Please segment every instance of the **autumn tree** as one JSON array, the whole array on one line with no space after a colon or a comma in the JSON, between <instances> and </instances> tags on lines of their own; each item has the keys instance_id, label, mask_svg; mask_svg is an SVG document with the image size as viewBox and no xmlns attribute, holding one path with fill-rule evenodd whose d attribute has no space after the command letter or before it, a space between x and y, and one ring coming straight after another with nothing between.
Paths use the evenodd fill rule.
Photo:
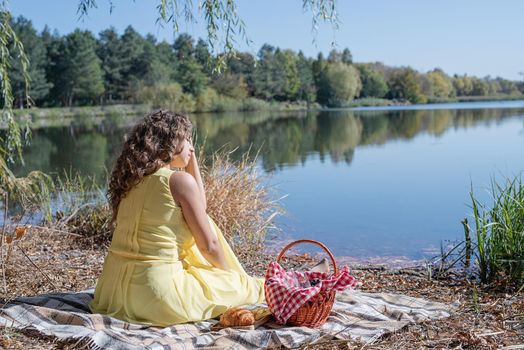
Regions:
<instances>
[{"instance_id":1,"label":"autumn tree","mask_svg":"<svg viewBox=\"0 0 524 350\"><path fill-rule=\"evenodd\" d=\"M412 103L426 103L426 98L422 92L422 88L420 82L418 78L418 73L411 68L403 68L405 69L400 69L393 73L388 83L389 89L389 97L396 99L402 99L410 101Z\"/></svg>"}]
</instances>

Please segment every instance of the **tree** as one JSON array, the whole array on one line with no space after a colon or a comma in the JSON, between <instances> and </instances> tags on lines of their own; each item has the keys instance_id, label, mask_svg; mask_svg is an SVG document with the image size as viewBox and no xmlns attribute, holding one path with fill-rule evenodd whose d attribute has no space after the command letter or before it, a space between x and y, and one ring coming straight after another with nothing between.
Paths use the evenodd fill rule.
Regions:
<instances>
[{"instance_id":1,"label":"tree","mask_svg":"<svg viewBox=\"0 0 524 350\"><path fill-rule=\"evenodd\" d=\"M520 93L523 94L524 94L524 82L518 82L517 84L517 88Z\"/></svg>"},{"instance_id":2,"label":"tree","mask_svg":"<svg viewBox=\"0 0 524 350\"><path fill-rule=\"evenodd\" d=\"M396 71L392 75L388 83L389 87L389 94L391 98L398 99L404 99L409 101L413 103L426 103L426 97L422 93L422 89L418 77L418 73L411 68L405 68Z\"/></svg>"},{"instance_id":3,"label":"tree","mask_svg":"<svg viewBox=\"0 0 524 350\"><path fill-rule=\"evenodd\" d=\"M352 55L349 49L345 48L342 52L340 52L334 49L329 52L328 59L327 59L329 63L334 63L341 62L349 65L353 63L353 60Z\"/></svg>"},{"instance_id":4,"label":"tree","mask_svg":"<svg viewBox=\"0 0 524 350\"><path fill-rule=\"evenodd\" d=\"M176 80L183 88L184 92L193 94L194 95L198 95L208 85L209 79L202 70L202 66L194 59L186 59L181 61L177 65Z\"/></svg>"},{"instance_id":5,"label":"tree","mask_svg":"<svg viewBox=\"0 0 524 350\"><path fill-rule=\"evenodd\" d=\"M278 86L277 90L280 93L275 96L278 100L295 100L300 87L300 79L298 75L297 64L297 55L291 50L281 50L277 49L275 53L276 72L274 72L278 82Z\"/></svg>"},{"instance_id":6,"label":"tree","mask_svg":"<svg viewBox=\"0 0 524 350\"><path fill-rule=\"evenodd\" d=\"M174 51L172 45L165 41L159 42L161 43L156 44L155 50L156 52L156 56L159 61L160 62L166 66L170 67L170 69L174 71L174 67L176 63L176 59Z\"/></svg>"},{"instance_id":7,"label":"tree","mask_svg":"<svg viewBox=\"0 0 524 350\"><path fill-rule=\"evenodd\" d=\"M259 57L258 64L255 70L254 81L255 95L264 99L274 99L282 101L287 100L295 100L300 86L300 80L297 69L297 56L292 50L281 50L265 43L259 51L258 56Z\"/></svg>"},{"instance_id":8,"label":"tree","mask_svg":"<svg viewBox=\"0 0 524 350\"><path fill-rule=\"evenodd\" d=\"M297 94L297 99L305 101L309 103L316 101L316 90L315 83L313 75L312 66L312 61L305 57L302 51L299 51L296 64L298 76L300 81L300 85Z\"/></svg>"},{"instance_id":9,"label":"tree","mask_svg":"<svg viewBox=\"0 0 524 350\"><path fill-rule=\"evenodd\" d=\"M220 94L234 98L240 100L245 99L248 95L248 87L246 83L243 75L239 74L233 74L226 72L216 76L211 86Z\"/></svg>"},{"instance_id":10,"label":"tree","mask_svg":"<svg viewBox=\"0 0 524 350\"><path fill-rule=\"evenodd\" d=\"M32 22L20 16L12 24L13 29L17 33L19 40L23 43L27 56L29 60L28 73L31 78L31 82L30 86L29 95L33 101L37 102L41 101L47 96L52 85L47 80L45 72L46 60L46 46L33 27ZM21 108L27 103L26 98L26 86L23 72L23 68L20 61L15 59L11 59L11 68L9 76L12 83L13 94L15 97L14 103ZM11 46L11 50L15 49Z\"/></svg>"},{"instance_id":11,"label":"tree","mask_svg":"<svg viewBox=\"0 0 524 350\"><path fill-rule=\"evenodd\" d=\"M491 79L487 81L489 85L489 94L490 96L494 96L498 94L501 90L501 86L498 80L494 79Z\"/></svg>"},{"instance_id":12,"label":"tree","mask_svg":"<svg viewBox=\"0 0 524 350\"><path fill-rule=\"evenodd\" d=\"M60 105L60 96L61 86L55 84L60 79L61 69L59 62L61 58L64 38L59 36L58 32L51 33L49 28L46 25L41 35L43 44L44 44L47 54L45 70L46 79L51 83L51 87L49 93L44 101L44 105Z\"/></svg>"},{"instance_id":13,"label":"tree","mask_svg":"<svg viewBox=\"0 0 524 350\"><path fill-rule=\"evenodd\" d=\"M10 23L11 17L7 1L1 1L0 6L0 50L4 59L0 62L0 84L3 90L2 103L4 110L0 117L0 122L5 122L8 126L7 142L0 146L0 153L8 152L8 160L14 159L9 152L15 149L21 159L20 127L14 120L12 109L13 95L8 71L9 67L8 60L14 53L18 53L26 86L29 84L28 60L22 45ZM218 61L220 66L220 62L225 62L234 52L235 33L237 33L245 38L245 26L243 21L239 18L235 0L223 2L219 0L206 1L206 5L201 13L207 22L207 35L209 44L213 48L219 37L224 37L225 60ZM159 12L159 19L165 23L171 22L175 31L178 31L178 21L183 18L190 22L194 20L192 0L174 0L170 2L160 0L157 8ZM313 28L315 32L320 20L332 23L333 28L337 28L339 23L336 8L335 0L322 1L310 0L304 0L301 7L313 13ZM82 16L86 15L91 8L96 7L96 2L92 0L79 0L77 13ZM110 0L110 11L113 12L113 2ZM10 40L14 43L13 48L8 47ZM30 99L26 95L26 100ZM7 158L2 157L2 161Z\"/></svg>"},{"instance_id":14,"label":"tree","mask_svg":"<svg viewBox=\"0 0 524 350\"><path fill-rule=\"evenodd\" d=\"M337 49L333 49L329 52L327 60L330 63L337 63L342 61L342 57L341 53L336 50Z\"/></svg>"},{"instance_id":15,"label":"tree","mask_svg":"<svg viewBox=\"0 0 524 350\"><path fill-rule=\"evenodd\" d=\"M345 48L342 53L341 60L343 63L348 64L352 64L353 62L353 58L351 53L349 49L347 48Z\"/></svg>"},{"instance_id":16,"label":"tree","mask_svg":"<svg viewBox=\"0 0 524 350\"><path fill-rule=\"evenodd\" d=\"M124 76L125 61L123 44L119 36L114 27L112 27L103 31L99 34L99 38L97 52L98 57L101 59L101 65L104 76L105 97L110 101L123 99L127 88L127 81L125 81Z\"/></svg>"},{"instance_id":17,"label":"tree","mask_svg":"<svg viewBox=\"0 0 524 350\"><path fill-rule=\"evenodd\" d=\"M240 52L236 56L228 58L227 63L227 70L233 74L237 74L242 75L245 79L247 86L249 94L254 95L255 88L254 83L255 66L256 60L254 56L249 53L245 53Z\"/></svg>"},{"instance_id":18,"label":"tree","mask_svg":"<svg viewBox=\"0 0 524 350\"><path fill-rule=\"evenodd\" d=\"M466 75L462 76L459 76L455 75L452 82L456 92L457 97L458 96L468 96L472 95L473 89L473 82L471 78Z\"/></svg>"},{"instance_id":19,"label":"tree","mask_svg":"<svg viewBox=\"0 0 524 350\"><path fill-rule=\"evenodd\" d=\"M168 83L174 80L176 64L176 60L172 45L165 41L156 44L154 48L154 59L151 65L149 74L149 81L153 84L163 83Z\"/></svg>"},{"instance_id":20,"label":"tree","mask_svg":"<svg viewBox=\"0 0 524 350\"><path fill-rule=\"evenodd\" d=\"M474 77L473 80L473 86L472 95L475 96L487 96L489 93L489 84L485 80L478 78Z\"/></svg>"},{"instance_id":21,"label":"tree","mask_svg":"<svg viewBox=\"0 0 524 350\"><path fill-rule=\"evenodd\" d=\"M344 106L355 97L359 94L361 88L361 84L358 72L352 65L347 65L341 62L336 62L328 65L321 83L326 91L325 100L319 100L320 103L326 105L335 107Z\"/></svg>"},{"instance_id":22,"label":"tree","mask_svg":"<svg viewBox=\"0 0 524 350\"><path fill-rule=\"evenodd\" d=\"M55 77L54 85L61 87L60 97L63 105L72 106L75 100L83 100L92 101L101 95L104 91L102 70L100 66L100 61L95 52L96 47L96 43L95 39L89 31L81 31L77 30L67 36L61 44L61 56L58 60L57 67L62 73Z\"/></svg>"},{"instance_id":23,"label":"tree","mask_svg":"<svg viewBox=\"0 0 524 350\"><path fill-rule=\"evenodd\" d=\"M126 85L126 90L128 90L130 86L135 85L139 82L142 81L147 72L150 63L144 55L144 52L146 41L132 26L128 26L125 30L121 38L123 48L122 53L123 58L122 65L122 77Z\"/></svg>"},{"instance_id":24,"label":"tree","mask_svg":"<svg viewBox=\"0 0 524 350\"><path fill-rule=\"evenodd\" d=\"M211 76L213 69L213 58L209 50L208 45L203 39L199 39L195 47L194 51L194 55L197 62L202 66L204 71L205 71L206 75Z\"/></svg>"},{"instance_id":25,"label":"tree","mask_svg":"<svg viewBox=\"0 0 524 350\"><path fill-rule=\"evenodd\" d=\"M366 98L370 97L383 98L387 94L388 90L387 83L383 75L368 65L362 64L355 65L359 72L360 78L362 84L362 88L360 92L360 98Z\"/></svg>"},{"instance_id":26,"label":"tree","mask_svg":"<svg viewBox=\"0 0 524 350\"><path fill-rule=\"evenodd\" d=\"M173 45L173 48L177 59L181 61L189 58L193 57L194 51L194 42L192 38L189 34L183 33L178 36Z\"/></svg>"},{"instance_id":27,"label":"tree","mask_svg":"<svg viewBox=\"0 0 524 350\"><path fill-rule=\"evenodd\" d=\"M329 92L327 84L326 85L325 75L327 68L328 63L324 58L321 52L317 55L317 59L312 62L312 70L313 78L315 85L317 93L317 101L320 103L325 103L329 98Z\"/></svg>"},{"instance_id":28,"label":"tree","mask_svg":"<svg viewBox=\"0 0 524 350\"><path fill-rule=\"evenodd\" d=\"M497 81L500 86L500 90L499 91L505 94L513 94L518 93L518 88L516 83L512 81L498 77L494 80Z\"/></svg>"},{"instance_id":29,"label":"tree","mask_svg":"<svg viewBox=\"0 0 524 350\"><path fill-rule=\"evenodd\" d=\"M196 95L200 94L208 84L209 78L205 73L202 66L196 58L193 44L193 40L191 36L187 34L182 34L178 36L173 45L174 53L177 60L175 75L175 79L183 88L184 92Z\"/></svg>"},{"instance_id":30,"label":"tree","mask_svg":"<svg viewBox=\"0 0 524 350\"><path fill-rule=\"evenodd\" d=\"M424 95L426 99L426 102L423 103L427 102L427 97L430 96L434 96L433 89L431 82L425 74L418 74L416 75L420 85L422 95Z\"/></svg>"},{"instance_id":31,"label":"tree","mask_svg":"<svg viewBox=\"0 0 524 350\"><path fill-rule=\"evenodd\" d=\"M139 64L141 65L143 73L142 82L147 85L164 84L169 83L172 79L174 68L173 62L169 62L169 56L165 57L161 57L160 54L169 54L166 52L159 52L156 41L156 39L152 34L148 34L145 39L142 53L139 57Z\"/></svg>"},{"instance_id":32,"label":"tree","mask_svg":"<svg viewBox=\"0 0 524 350\"><path fill-rule=\"evenodd\" d=\"M440 69L435 69L427 74L427 78L430 82L432 87L433 96L443 98L451 97L454 93L453 85L450 78Z\"/></svg>"},{"instance_id":33,"label":"tree","mask_svg":"<svg viewBox=\"0 0 524 350\"><path fill-rule=\"evenodd\" d=\"M229 58L227 62L227 66L229 71L234 74L241 74L248 77L254 73L256 60L254 56L249 53L240 52L234 57Z\"/></svg>"},{"instance_id":34,"label":"tree","mask_svg":"<svg viewBox=\"0 0 524 350\"><path fill-rule=\"evenodd\" d=\"M255 96L268 100L273 99L274 96L280 93L277 86L278 84L276 74L275 48L268 44L264 44L260 49L258 53L258 63L255 70L254 77L254 92Z\"/></svg>"}]
</instances>

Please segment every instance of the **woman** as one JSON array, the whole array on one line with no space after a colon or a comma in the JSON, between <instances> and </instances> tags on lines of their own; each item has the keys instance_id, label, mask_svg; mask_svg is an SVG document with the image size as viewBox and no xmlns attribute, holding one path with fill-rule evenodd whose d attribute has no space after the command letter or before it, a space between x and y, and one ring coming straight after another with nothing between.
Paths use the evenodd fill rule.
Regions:
<instances>
[{"instance_id":1,"label":"woman","mask_svg":"<svg viewBox=\"0 0 524 350\"><path fill-rule=\"evenodd\" d=\"M263 279L257 279L247 275L216 225L206 214L206 197L197 161L191 139L192 125L188 117L163 110L159 110L149 114L130 131L111 175L108 193L116 226L101 276L98 280L93 301L90 306L93 312L109 315L125 321L160 326L164 326L216 317L230 307L264 301ZM177 171L171 169L185 169Z\"/></svg>"}]
</instances>

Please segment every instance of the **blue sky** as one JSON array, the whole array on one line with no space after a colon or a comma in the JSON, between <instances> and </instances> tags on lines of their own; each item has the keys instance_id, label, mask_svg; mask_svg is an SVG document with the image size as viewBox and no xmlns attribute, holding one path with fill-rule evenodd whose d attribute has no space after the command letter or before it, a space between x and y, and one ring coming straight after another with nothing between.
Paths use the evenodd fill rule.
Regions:
<instances>
[{"instance_id":1,"label":"blue sky","mask_svg":"<svg viewBox=\"0 0 524 350\"><path fill-rule=\"evenodd\" d=\"M335 33L328 24L320 26L316 39L316 44L312 43L311 14L302 12L302 0L237 0L240 17L246 22L248 35L252 42L250 46L240 43L238 48L255 54L263 43L304 52L308 56L315 56L320 51L327 53L331 48L331 44L335 39L339 49L349 47L356 62L380 61L393 66L409 65L424 72L438 66L449 74L467 74L483 77L488 75L517 80L524 79L519 73L524 71L524 22L522 18L524 11L524 0L441 0L437 1L407 0L369 0L365 1L341 0L337 2L341 26ZM173 40L173 33L170 25L163 28L155 24L157 17L156 6L161 0L114 0L115 9L110 15L108 0L97 0L98 8L91 10L89 17L80 22L76 13L78 0L14 0L8 4L14 16L22 15L31 20L37 29L41 30L46 25L62 34L67 34L77 28L89 29L96 34L112 25L121 33L127 25L131 25L142 34L151 33L160 39ZM180 29L196 37L204 37L203 19L197 15L198 24L183 24ZM192 0L196 5L200 0Z\"/></svg>"}]
</instances>

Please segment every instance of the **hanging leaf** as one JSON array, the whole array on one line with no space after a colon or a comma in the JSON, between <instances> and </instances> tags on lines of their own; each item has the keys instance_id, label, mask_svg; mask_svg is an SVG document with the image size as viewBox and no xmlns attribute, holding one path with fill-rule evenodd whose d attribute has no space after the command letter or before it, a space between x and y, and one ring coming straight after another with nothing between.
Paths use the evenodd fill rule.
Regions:
<instances>
[{"instance_id":1,"label":"hanging leaf","mask_svg":"<svg viewBox=\"0 0 524 350\"><path fill-rule=\"evenodd\" d=\"M16 237L15 239L17 240L21 238L25 235L27 231L27 227L25 226L18 226L17 228L16 226L15 233Z\"/></svg>"}]
</instances>

